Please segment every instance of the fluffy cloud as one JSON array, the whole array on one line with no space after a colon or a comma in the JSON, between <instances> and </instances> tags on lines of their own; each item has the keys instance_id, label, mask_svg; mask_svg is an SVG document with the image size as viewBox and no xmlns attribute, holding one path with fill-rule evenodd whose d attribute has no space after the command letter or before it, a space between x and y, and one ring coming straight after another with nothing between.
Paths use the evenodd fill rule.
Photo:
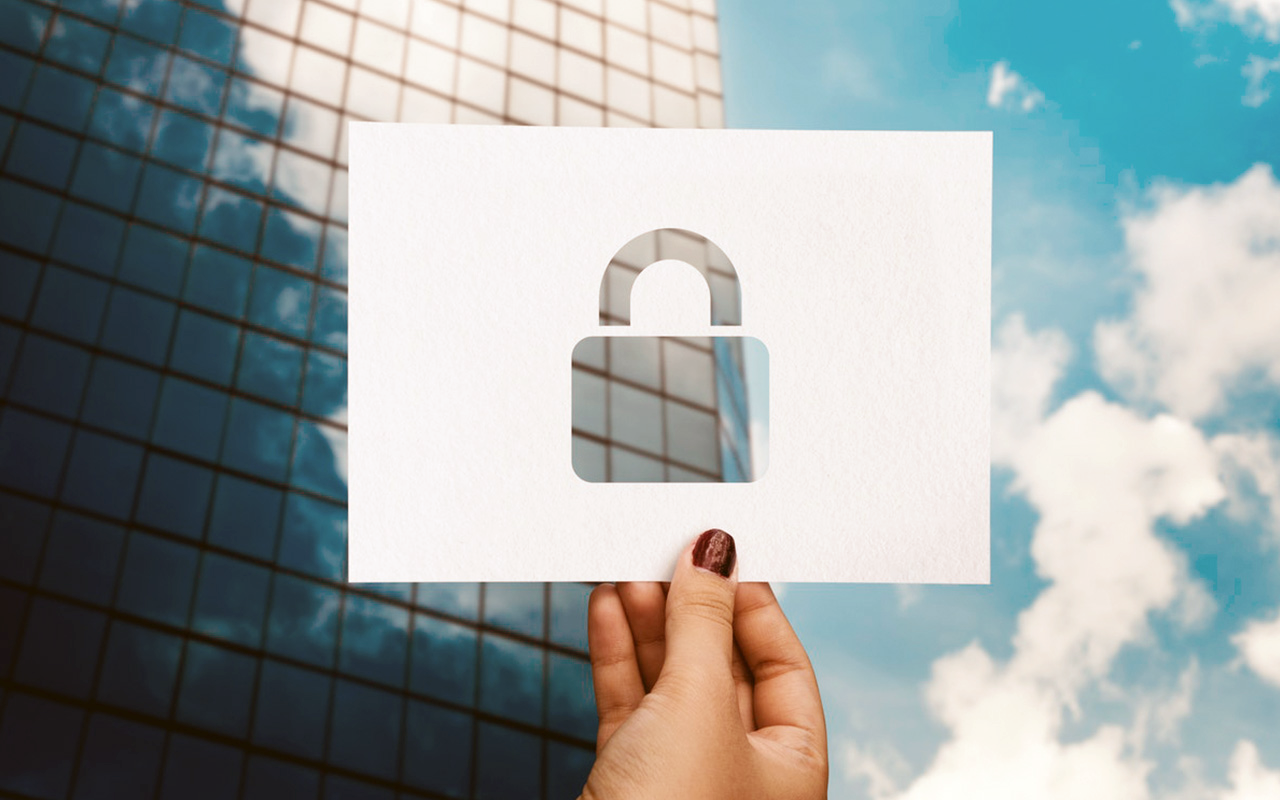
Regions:
<instances>
[{"instance_id":1,"label":"fluffy cloud","mask_svg":"<svg viewBox=\"0 0 1280 800\"><path fill-rule=\"evenodd\" d=\"M1248 741L1242 741L1237 744L1232 756L1229 773L1231 788L1221 795L1221 800L1273 800L1280 796L1280 771L1267 769L1261 762L1256 745Z\"/></svg>"},{"instance_id":2,"label":"fluffy cloud","mask_svg":"<svg viewBox=\"0 0 1280 800\"><path fill-rule=\"evenodd\" d=\"M1081 741L1062 742L1064 723L1078 712L1081 692L1104 679L1122 648L1148 638L1150 616L1182 607L1204 608L1204 591L1189 578L1183 556L1155 534L1155 525L1161 518L1182 524L1219 502L1226 492L1217 475L1218 457L1209 441L1191 424L1167 415L1146 418L1093 392L1082 393L1046 416L1052 389L1068 360L1068 347L1060 332L1030 332L1016 316L999 329L993 354L994 388L993 454L1014 471L1014 484L1041 514L1031 548L1038 573L1050 584L1019 617L1012 657L1002 664L976 643L936 661L927 691L929 707L952 734L926 771L897 796L903 800L963 797L1089 800L1146 798L1150 765L1121 726L1102 725ZM1180 685L1169 713L1149 721L1159 739L1168 737L1189 706L1196 674L1192 671Z\"/></svg>"},{"instance_id":3,"label":"fluffy cloud","mask_svg":"<svg viewBox=\"0 0 1280 800\"><path fill-rule=\"evenodd\" d=\"M1018 446L1044 418L1050 401L1053 387L1071 355L1070 343L1060 331L1050 330L1030 333L1021 314L1015 314L1006 320L998 330L992 354L992 460L1003 465L1010 464Z\"/></svg>"},{"instance_id":4,"label":"fluffy cloud","mask_svg":"<svg viewBox=\"0 0 1280 800\"><path fill-rule=\"evenodd\" d=\"M1263 37L1273 42L1280 41L1280 0L1170 0L1170 5L1175 14L1176 23L1183 29L1195 28L1207 23L1214 23L1226 20L1240 27L1251 35Z\"/></svg>"},{"instance_id":5,"label":"fluffy cloud","mask_svg":"<svg viewBox=\"0 0 1280 800\"><path fill-rule=\"evenodd\" d=\"M1280 688L1280 610L1269 620L1254 620L1232 639L1233 644L1237 647L1246 665L1260 677Z\"/></svg>"},{"instance_id":6,"label":"fluffy cloud","mask_svg":"<svg viewBox=\"0 0 1280 800\"><path fill-rule=\"evenodd\" d=\"M1280 58L1272 59L1263 58L1256 55L1250 55L1247 63L1242 69L1242 74L1246 79L1246 88L1241 102L1246 106L1254 108L1259 107L1270 98L1269 75L1274 72L1280 72Z\"/></svg>"},{"instance_id":7,"label":"fluffy cloud","mask_svg":"<svg viewBox=\"0 0 1280 800\"><path fill-rule=\"evenodd\" d=\"M1095 330L1095 349L1101 374L1109 381L1140 401L1155 401L1185 418L1201 418L1220 410L1227 392L1248 379L1280 387L1280 314L1275 313L1280 293L1280 186L1267 165L1256 165L1231 184L1188 188L1160 185L1149 192L1150 208L1127 215L1122 221L1128 258L1143 282L1135 297L1132 314L1126 319L1100 323Z\"/></svg>"},{"instance_id":8,"label":"fluffy cloud","mask_svg":"<svg viewBox=\"0 0 1280 800\"><path fill-rule=\"evenodd\" d=\"M1028 82L1023 76L1011 69L1007 61L1000 61L992 68L987 96L987 104L992 108L1017 109L1028 113L1044 103L1044 95Z\"/></svg>"}]
</instances>

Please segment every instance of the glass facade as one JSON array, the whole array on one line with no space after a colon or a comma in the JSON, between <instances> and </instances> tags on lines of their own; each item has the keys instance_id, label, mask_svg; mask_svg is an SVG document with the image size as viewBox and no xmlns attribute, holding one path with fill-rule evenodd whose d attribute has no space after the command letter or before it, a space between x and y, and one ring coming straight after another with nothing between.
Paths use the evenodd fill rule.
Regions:
<instances>
[{"instance_id":1,"label":"glass facade","mask_svg":"<svg viewBox=\"0 0 1280 800\"><path fill-rule=\"evenodd\" d=\"M162 0L0 0L0 671L0 792L30 798L214 798L573 797L591 764L595 723L585 643L586 586L576 584L346 585L346 124L351 119L514 124L720 126L721 104L715 9L709 0L362 0L213 0L185 3ZM584 441L613 458L645 458L707 478L729 473L734 418L719 411L741 386L740 356L691 343L671 353L665 369L708 378L655 386L596 367L592 377L697 416L721 450L682 454L618 442L610 430Z\"/></svg>"}]
</instances>

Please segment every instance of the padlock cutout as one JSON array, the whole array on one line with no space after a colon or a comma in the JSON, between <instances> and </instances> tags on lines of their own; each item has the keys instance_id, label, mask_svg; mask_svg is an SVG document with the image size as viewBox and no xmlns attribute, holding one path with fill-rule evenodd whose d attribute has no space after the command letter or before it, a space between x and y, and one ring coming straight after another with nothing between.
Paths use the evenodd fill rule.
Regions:
<instances>
[{"instance_id":1,"label":"padlock cutout","mask_svg":"<svg viewBox=\"0 0 1280 800\"><path fill-rule=\"evenodd\" d=\"M760 341L737 333L741 315L741 297L735 269L722 250L702 236L680 229L661 229L638 236L618 251L607 267L600 289L601 335L586 337L574 348L572 374L573 468L580 479L595 483L646 482L750 482L763 474L764 448L760 444L767 439L767 397L754 398L765 411L752 417L746 389L747 361L756 372L767 376L768 352ZM693 294L672 302L649 290L684 286ZM638 332L629 332L632 306L640 310ZM671 322L671 335L645 335ZM722 329L722 334L706 336L709 326ZM757 395L768 380L756 382ZM655 281L647 272L652 269L660 273Z\"/></svg>"}]
</instances>

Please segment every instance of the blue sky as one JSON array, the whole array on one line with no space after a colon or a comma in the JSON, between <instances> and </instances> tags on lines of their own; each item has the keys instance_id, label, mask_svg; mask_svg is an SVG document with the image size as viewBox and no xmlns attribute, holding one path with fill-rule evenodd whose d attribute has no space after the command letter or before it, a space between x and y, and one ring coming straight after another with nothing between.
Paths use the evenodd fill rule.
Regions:
<instances>
[{"instance_id":1,"label":"blue sky","mask_svg":"<svg viewBox=\"0 0 1280 800\"><path fill-rule=\"evenodd\" d=\"M833 797L1005 797L1239 799L1280 796L1280 521L1280 186L1280 4L1272 0L1185 0L1121 3L720 1L727 125L752 128L994 130L995 137L993 260L993 428L992 585L983 587L785 586L784 602L819 670L832 738Z\"/></svg>"}]
</instances>

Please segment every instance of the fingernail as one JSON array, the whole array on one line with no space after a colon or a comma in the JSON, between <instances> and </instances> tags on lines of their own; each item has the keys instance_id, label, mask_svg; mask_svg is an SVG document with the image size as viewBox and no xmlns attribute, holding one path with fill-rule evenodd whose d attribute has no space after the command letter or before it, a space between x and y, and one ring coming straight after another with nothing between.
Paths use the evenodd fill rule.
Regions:
<instances>
[{"instance_id":1,"label":"fingernail","mask_svg":"<svg viewBox=\"0 0 1280 800\"><path fill-rule=\"evenodd\" d=\"M714 572L726 578L732 573L736 559L735 545L732 536L720 529L710 529L701 534L696 541L692 554L692 560L695 567Z\"/></svg>"}]
</instances>

